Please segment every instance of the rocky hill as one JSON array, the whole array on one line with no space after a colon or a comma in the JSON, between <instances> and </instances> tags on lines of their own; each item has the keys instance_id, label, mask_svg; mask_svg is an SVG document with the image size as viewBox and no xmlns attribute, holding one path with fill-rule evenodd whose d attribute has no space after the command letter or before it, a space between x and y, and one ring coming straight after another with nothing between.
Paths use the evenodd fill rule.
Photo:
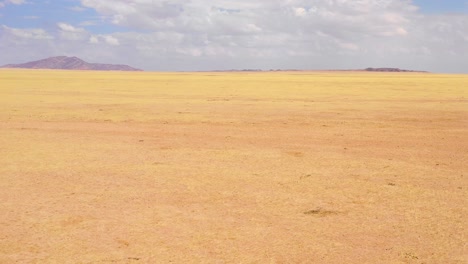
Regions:
<instances>
[{"instance_id":1,"label":"rocky hill","mask_svg":"<svg viewBox=\"0 0 468 264\"><path fill-rule=\"evenodd\" d=\"M38 69L52 69L75 70L86 70L109 71L143 71L126 65L105 64L97 63L89 63L80 59L76 57L58 56L30 62L19 64L10 64L2 66L1 68L15 68Z\"/></svg>"},{"instance_id":2,"label":"rocky hill","mask_svg":"<svg viewBox=\"0 0 468 264\"><path fill-rule=\"evenodd\" d=\"M396 68L367 68L363 70L365 71L378 72L423 72L425 71L420 71L408 70Z\"/></svg>"}]
</instances>

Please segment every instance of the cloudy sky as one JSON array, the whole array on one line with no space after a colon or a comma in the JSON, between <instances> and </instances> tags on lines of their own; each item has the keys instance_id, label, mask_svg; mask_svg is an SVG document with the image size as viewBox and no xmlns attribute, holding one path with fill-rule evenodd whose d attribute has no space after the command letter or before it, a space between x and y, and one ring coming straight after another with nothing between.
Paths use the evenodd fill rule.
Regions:
<instances>
[{"instance_id":1,"label":"cloudy sky","mask_svg":"<svg viewBox=\"0 0 468 264\"><path fill-rule=\"evenodd\" d=\"M90 62L117 63L127 64L147 70L174 71L242 69L349 69L372 67L395 67L436 72L468 73L468 0L136 0L0 0L0 64L19 63L59 55L76 56Z\"/></svg>"}]
</instances>

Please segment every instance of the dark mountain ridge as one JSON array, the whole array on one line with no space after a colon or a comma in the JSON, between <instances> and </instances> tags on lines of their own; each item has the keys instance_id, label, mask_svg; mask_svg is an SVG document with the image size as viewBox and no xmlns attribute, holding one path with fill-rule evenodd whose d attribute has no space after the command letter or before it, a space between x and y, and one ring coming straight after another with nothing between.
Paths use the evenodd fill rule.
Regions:
<instances>
[{"instance_id":1,"label":"dark mountain ridge","mask_svg":"<svg viewBox=\"0 0 468 264\"><path fill-rule=\"evenodd\" d=\"M420 72L422 73L426 71L407 70L405 69L393 68L367 68L363 70L365 71L376 72Z\"/></svg>"},{"instance_id":2,"label":"dark mountain ridge","mask_svg":"<svg viewBox=\"0 0 468 264\"><path fill-rule=\"evenodd\" d=\"M57 56L35 61L19 64L10 64L2 66L1 68L14 68L37 69L52 69L75 70L86 70L109 71L141 71L143 70L131 67L127 65L113 64L89 63L77 57Z\"/></svg>"}]
</instances>

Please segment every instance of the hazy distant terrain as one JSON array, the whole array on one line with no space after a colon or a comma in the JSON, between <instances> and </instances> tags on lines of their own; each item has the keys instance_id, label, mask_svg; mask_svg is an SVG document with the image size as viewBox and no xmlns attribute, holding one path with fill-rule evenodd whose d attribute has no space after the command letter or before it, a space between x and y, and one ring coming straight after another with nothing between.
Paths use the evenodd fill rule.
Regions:
<instances>
[{"instance_id":1,"label":"hazy distant terrain","mask_svg":"<svg viewBox=\"0 0 468 264\"><path fill-rule=\"evenodd\" d=\"M120 65L96 63L88 63L76 57L58 56L35 61L18 64L8 64L1 67L2 68L13 68L36 69L53 69L76 70L119 71L143 71L126 65ZM390 68L386 67L374 68L370 67L365 69L337 70L323 70L326 71L357 71L380 72L422 72L424 71L409 70L397 68ZM261 72L261 69L233 69L231 70L222 70L216 72ZM286 69L278 69L274 70L272 69L268 71L306 71L308 70Z\"/></svg>"},{"instance_id":2,"label":"hazy distant terrain","mask_svg":"<svg viewBox=\"0 0 468 264\"><path fill-rule=\"evenodd\" d=\"M140 71L142 70L131 67L127 65L104 64L98 63L89 63L82 60L76 57L57 56L59 57L52 57L36 61L29 62L20 64L10 64L2 66L2 68L14 68L37 69L52 69L75 70L87 70L110 71Z\"/></svg>"}]
</instances>

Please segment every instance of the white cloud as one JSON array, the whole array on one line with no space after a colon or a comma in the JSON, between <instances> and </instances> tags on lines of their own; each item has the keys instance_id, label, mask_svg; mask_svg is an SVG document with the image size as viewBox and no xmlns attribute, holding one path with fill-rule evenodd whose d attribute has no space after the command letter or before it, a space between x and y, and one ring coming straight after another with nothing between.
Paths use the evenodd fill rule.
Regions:
<instances>
[{"instance_id":1,"label":"white cloud","mask_svg":"<svg viewBox=\"0 0 468 264\"><path fill-rule=\"evenodd\" d=\"M40 28L14 28L3 25L0 25L0 65L11 63L25 62L31 60L31 58L38 59L51 52L56 38L49 32Z\"/></svg>"},{"instance_id":2,"label":"white cloud","mask_svg":"<svg viewBox=\"0 0 468 264\"><path fill-rule=\"evenodd\" d=\"M105 43L112 46L119 46L120 44L119 40L111 35L93 35L89 37L88 42L88 43L93 44Z\"/></svg>"},{"instance_id":3,"label":"white cloud","mask_svg":"<svg viewBox=\"0 0 468 264\"><path fill-rule=\"evenodd\" d=\"M214 4L208 0L190 1L181 1L145 0L133 1L119 0L115 1L103 0L81 0L83 6L94 9L103 16L109 23L130 28L160 31L187 32L211 35L219 34L228 35L251 33L261 34L263 28L269 33L290 33L292 29L298 33L308 34L313 31L319 29L326 31L335 37L340 37L344 34L354 34L387 35L391 32L402 33L405 27L415 14L416 8L409 1L399 0L370 0L354 1L332 0L310 1L305 0L273 1L265 1L255 2L243 0L235 1L231 0L218 1Z\"/></svg>"},{"instance_id":4,"label":"white cloud","mask_svg":"<svg viewBox=\"0 0 468 264\"><path fill-rule=\"evenodd\" d=\"M307 11L306 9L302 7L297 7L299 8L295 8L293 9L296 16L301 17L303 17L307 15Z\"/></svg>"},{"instance_id":5,"label":"white cloud","mask_svg":"<svg viewBox=\"0 0 468 264\"><path fill-rule=\"evenodd\" d=\"M89 56L99 61L110 61L125 57L134 66L154 70L198 70L244 68L303 68L307 69L332 68L356 68L390 66L436 71L459 71L468 69L468 15L439 15L421 14L411 0L271 0L267 1L227 0L210 1L206 0L132 0L81 0L81 7L73 9L90 8L99 13L96 21L87 20L73 25L65 21L57 24L56 30L43 31L35 36L43 34L55 38L51 51L74 52L76 56ZM114 28L121 28L120 32L95 32L104 24L110 24ZM0 38L14 40L21 38L11 33ZM5 47L7 52L16 50L16 47ZM35 48L38 54L45 53ZM96 27L86 27L98 23Z\"/></svg>"},{"instance_id":6,"label":"white cloud","mask_svg":"<svg viewBox=\"0 0 468 264\"><path fill-rule=\"evenodd\" d=\"M5 6L8 4L21 5L26 3L26 1L24 0L5 0L0 2L0 8L1 8Z\"/></svg>"},{"instance_id":7,"label":"white cloud","mask_svg":"<svg viewBox=\"0 0 468 264\"><path fill-rule=\"evenodd\" d=\"M356 44L352 43L347 43L347 42L345 43L339 43L339 46L344 49L352 51L356 51L360 49L359 48Z\"/></svg>"},{"instance_id":8,"label":"white cloud","mask_svg":"<svg viewBox=\"0 0 468 264\"><path fill-rule=\"evenodd\" d=\"M78 28L66 23L62 22L56 24L59 30L61 38L65 40L73 40L77 41L79 40L83 40L87 38L89 34L86 30L82 28Z\"/></svg>"},{"instance_id":9,"label":"white cloud","mask_svg":"<svg viewBox=\"0 0 468 264\"><path fill-rule=\"evenodd\" d=\"M62 31L78 33L86 31L82 28L77 28L71 25L66 23L60 22L61 23L57 23L57 25Z\"/></svg>"},{"instance_id":10,"label":"white cloud","mask_svg":"<svg viewBox=\"0 0 468 264\"><path fill-rule=\"evenodd\" d=\"M108 35L107 36L103 36L104 39L106 43L110 45L114 45L116 46L120 45L119 40L116 38L112 36Z\"/></svg>"},{"instance_id":11,"label":"white cloud","mask_svg":"<svg viewBox=\"0 0 468 264\"><path fill-rule=\"evenodd\" d=\"M100 42L99 41L98 37L94 36L91 36L89 39L88 43L92 44L96 44Z\"/></svg>"},{"instance_id":12,"label":"white cloud","mask_svg":"<svg viewBox=\"0 0 468 264\"><path fill-rule=\"evenodd\" d=\"M21 5L26 3L26 1L24 0L7 0L3 2L10 3L16 5Z\"/></svg>"},{"instance_id":13,"label":"white cloud","mask_svg":"<svg viewBox=\"0 0 468 264\"><path fill-rule=\"evenodd\" d=\"M408 35L408 31L405 29L401 27L398 27L395 32L397 34L395 35L399 35L403 36Z\"/></svg>"},{"instance_id":14,"label":"white cloud","mask_svg":"<svg viewBox=\"0 0 468 264\"><path fill-rule=\"evenodd\" d=\"M8 35L16 37L16 40L20 41L29 39L40 40L48 40L53 39L53 36L51 35L43 29L38 28L26 29L21 29L8 27L2 24L1 28L2 32L6 35Z\"/></svg>"}]
</instances>

